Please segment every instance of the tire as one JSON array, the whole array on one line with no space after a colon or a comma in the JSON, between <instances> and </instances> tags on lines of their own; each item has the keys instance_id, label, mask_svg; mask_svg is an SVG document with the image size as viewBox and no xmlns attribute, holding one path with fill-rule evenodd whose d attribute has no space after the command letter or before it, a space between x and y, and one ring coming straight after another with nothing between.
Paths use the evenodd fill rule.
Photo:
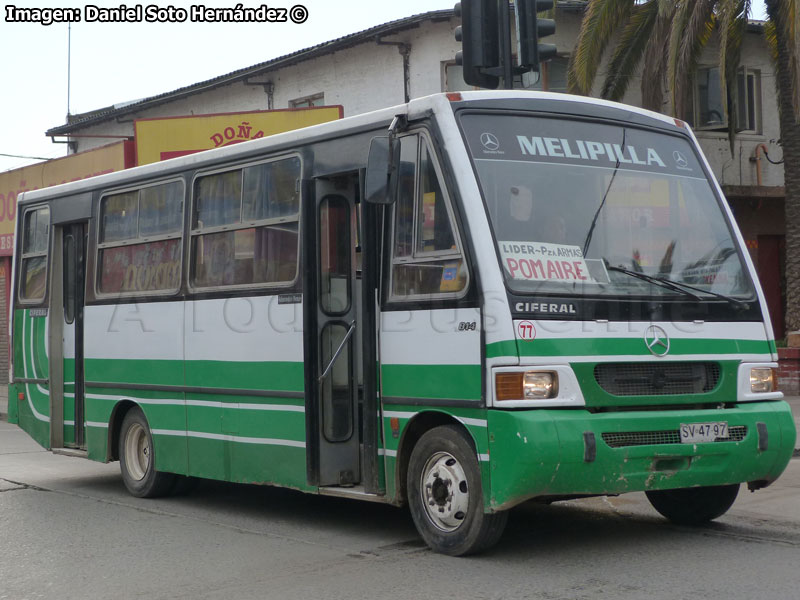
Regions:
<instances>
[{"instance_id":1,"label":"tire","mask_svg":"<svg viewBox=\"0 0 800 600\"><path fill-rule=\"evenodd\" d=\"M663 516L675 524L695 526L704 524L721 516L730 509L736 499L739 489L739 484L691 488L646 492L647 497L653 507Z\"/></svg>"},{"instance_id":2,"label":"tire","mask_svg":"<svg viewBox=\"0 0 800 600\"><path fill-rule=\"evenodd\" d=\"M119 452L121 471L124 483L130 494L136 497L150 498L168 495L174 486L175 476L171 473L159 472L155 470L155 455L151 431L144 415L140 408L134 407L127 412L123 420L119 441Z\"/></svg>"},{"instance_id":3,"label":"tire","mask_svg":"<svg viewBox=\"0 0 800 600\"><path fill-rule=\"evenodd\" d=\"M418 531L426 543L436 552L453 556L473 554L489 548L498 542L504 530L508 516L507 512L485 514L480 472L475 451L463 431L456 426L448 425L434 428L423 435L414 447L410 457L407 479L407 494L411 514Z\"/></svg>"}]
</instances>

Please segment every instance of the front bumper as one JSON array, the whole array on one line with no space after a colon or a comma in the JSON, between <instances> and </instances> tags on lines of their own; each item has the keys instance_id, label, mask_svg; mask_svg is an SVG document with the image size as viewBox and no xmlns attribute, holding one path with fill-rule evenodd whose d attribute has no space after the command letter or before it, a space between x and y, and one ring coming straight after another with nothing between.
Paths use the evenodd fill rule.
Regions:
<instances>
[{"instance_id":1,"label":"front bumper","mask_svg":"<svg viewBox=\"0 0 800 600\"><path fill-rule=\"evenodd\" d=\"M706 410L623 411L592 414L586 410L562 410L556 409L507 411L491 410L488 414L491 474L489 506L494 510L506 509L533 497L618 494L626 492L727 484L755 481L769 484L783 472L793 453L796 436L794 421L788 404L782 400L738 405L734 408ZM701 423L725 421L739 432L746 431L741 440L691 444L675 442L673 434L682 423ZM634 445L615 446L603 438L604 433L627 434L624 439L637 440ZM648 437L657 443L643 443Z\"/></svg>"}]
</instances>

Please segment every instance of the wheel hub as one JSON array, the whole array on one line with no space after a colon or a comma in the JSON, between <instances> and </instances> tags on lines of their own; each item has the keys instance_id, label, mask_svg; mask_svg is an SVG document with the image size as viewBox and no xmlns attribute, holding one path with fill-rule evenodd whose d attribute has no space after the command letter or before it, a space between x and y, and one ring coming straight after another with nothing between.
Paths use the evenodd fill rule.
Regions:
<instances>
[{"instance_id":1,"label":"wheel hub","mask_svg":"<svg viewBox=\"0 0 800 600\"><path fill-rule=\"evenodd\" d=\"M438 452L429 458L422 473L421 488L426 513L431 522L440 530L448 532L453 531L459 527L465 519L469 506L469 490L465 471L456 458L446 452Z\"/></svg>"},{"instance_id":2,"label":"wheel hub","mask_svg":"<svg viewBox=\"0 0 800 600\"><path fill-rule=\"evenodd\" d=\"M134 424L128 432L125 442L125 456L129 474L134 480L139 481L144 478L148 470L150 449L147 434L144 428L138 424Z\"/></svg>"}]
</instances>

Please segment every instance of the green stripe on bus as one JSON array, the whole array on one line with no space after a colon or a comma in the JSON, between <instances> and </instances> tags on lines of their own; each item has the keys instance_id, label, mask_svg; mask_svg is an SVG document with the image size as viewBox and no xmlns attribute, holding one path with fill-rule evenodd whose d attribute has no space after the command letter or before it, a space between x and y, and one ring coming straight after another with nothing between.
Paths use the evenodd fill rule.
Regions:
<instances>
[{"instance_id":1,"label":"green stripe on bus","mask_svg":"<svg viewBox=\"0 0 800 600\"><path fill-rule=\"evenodd\" d=\"M24 377L23 370L23 355L26 345L23 339L20 344L20 339L23 329L23 325L25 318L25 311L21 310L15 310L13 315L14 323L13 331L15 339L12 345L14 377Z\"/></svg>"},{"instance_id":2,"label":"green stripe on bus","mask_svg":"<svg viewBox=\"0 0 800 600\"><path fill-rule=\"evenodd\" d=\"M382 392L385 397L476 400L481 398L481 369L479 364L467 365L413 365L383 364L382 369Z\"/></svg>"},{"instance_id":3,"label":"green stripe on bus","mask_svg":"<svg viewBox=\"0 0 800 600\"><path fill-rule=\"evenodd\" d=\"M123 359L108 359L86 358L85 363L85 379L89 382L97 382L166 385L182 386L184 382L184 361L180 360Z\"/></svg>"},{"instance_id":4,"label":"green stripe on bus","mask_svg":"<svg viewBox=\"0 0 800 600\"><path fill-rule=\"evenodd\" d=\"M36 377L45 378L49 378L49 361L47 355L47 341L46 337L47 329L46 325L47 317L30 317L33 334L32 360L36 370Z\"/></svg>"},{"instance_id":5,"label":"green stripe on bus","mask_svg":"<svg viewBox=\"0 0 800 600\"><path fill-rule=\"evenodd\" d=\"M517 355L512 346L518 346L520 356L590 356L641 355L648 356L649 352L641 338L598 338L574 339L544 339L512 342L506 341L487 345L487 358ZM726 355L739 354L770 354L770 343L765 340L711 339L673 338L670 342L669 355L722 354Z\"/></svg>"},{"instance_id":6,"label":"green stripe on bus","mask_svg":"<svg viewBox=\"0 0 800 600\"><path fill-rule=\"evenodd\" d=\"M302 392L304 388L304 366L302 362L279 361L249 362L216 361L186 361L186 385L192 387L233 388L244 389L260 389Z\"/></svg>"},{"instance_id":7,"label":"green stripe on bus","mask_svg":"<svg viewBox=\"0 0 800 600\"><path fill-rule=\"evenodd\" d=\"M510 340L509 340L487 344L486 349L487 358L494 358L508 356L517 356L517 350L516 341Z\"/></svg>"},{"instance_id":8,"label":"green stripe on bus","mask_svg":"<svg viewBox=\"0 0 800 600\"><path fill-rule=\"evenodd\" d=\"M92 358L85 361L86 380L92 382L161 385L237 389L263 389L296 392L302 392L304 388L304 363L283 361L265 362L201 361L134 359L102 359Z\"/></svg>"}]
</instances>

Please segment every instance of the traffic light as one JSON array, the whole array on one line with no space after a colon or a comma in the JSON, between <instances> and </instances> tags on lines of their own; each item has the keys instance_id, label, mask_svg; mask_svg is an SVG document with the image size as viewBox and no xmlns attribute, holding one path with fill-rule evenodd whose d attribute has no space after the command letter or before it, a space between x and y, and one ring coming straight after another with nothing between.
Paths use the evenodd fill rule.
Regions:
<instances>
[{"instance_id":1,"label":"traffic light","mask_svg":"<svg viewBox=\"0 0 800 600\"><path fill-rule=\"evenodd\" d=\"M500 64L500 54L498 38L498 0L463 0L455 5L455 14L462 17L462 24L455 29L455 39L462 43L462 50L456 54L456 63L463 66L463 78L467 84L485 88L496 89L499 84L499 77L485 72L486 69L496 69Z\"/></svg>"},{"instance_id":2,"label":"traffic light","mask_svg":"<svg viewBox=\"0 0 800 600\"><path fill-rule=\"evenodd\" d=\"M551 19L539 19L536 13L552 9L554 4L553 0L515 0L517 44L517 64L520 69L526 71L539 71L541 62L548 60L556 55L557 49L554 44L540 44L539 39L554 34L556 27L555 21Z\"/></svg>"}]
</instances>

